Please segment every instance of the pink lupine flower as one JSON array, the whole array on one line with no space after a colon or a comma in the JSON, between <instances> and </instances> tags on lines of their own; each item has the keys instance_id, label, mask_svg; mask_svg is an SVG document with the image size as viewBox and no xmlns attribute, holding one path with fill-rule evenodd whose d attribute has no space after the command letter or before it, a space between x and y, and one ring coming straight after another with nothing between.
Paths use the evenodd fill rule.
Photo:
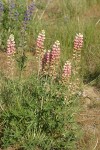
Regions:
<instances>
[{"instance_id":1,"label":"pink lupine flower","mask_svg":"<svg viewBox=\"0 0 100 150\"><path fill-rule=\"evenodd\" d=\"M49 49L44 55L43 59L42 60L42 69L45 73L49 68L50 62L50 57L51 53Z\"/></svg>"},{"instance_id":2,"label":"pink lupine flower","mask_svg":"<svg viewBox=\"0 0 100 150\"><path fill-rule=\"evenodd\" d=\"M74 41L74 49L77 50L81 50L81 49L83 45L83 36L80 32L79 34L76 34Z\"/></svg>"},{"instance_id":3,"label":"pink lupine flower","mask_svg":"<svg viewBox=\"0 0 100 150\"><path fill-rule=\"evenodd\" d=\"M14 54L16 50L15 46L14 35L12 33L9 37L9 39L7 41L7 51L8 57L10 55L14 55Z\"/></svg>"},{"instance_id":4,"label":"pink lupine flower","mask_svg":"<svg viewBox=\"0 0 100 150\"><path fill-rule=\"evenodd\" d=\"M38 76L42 68L42 60L44 56L45 53L44 48L45 32L43 29L41 33L39 33L36 43L36 55L38 66Z\"/></svg>"},{"instance_id":5,"label":"pink lupine flower","mask_svg":"<svg viewBox=\"0 0 100 150\"><path fill-rule=\"evenodd\" d=\"M83 36L80 32L79 34L76 34L74 41L74 45L73 54L73 58L75 61L75 63L79 63L81 59L81 49L83 46Z\"/></svg>"},{"instance_id":6,"label":"pink lupine flower","mask_svg":"<svg viewBox=\"0 0 100 150\"><path fill-rule=\"evenodd\" d=\"M60 42L58 41L56 41L53 46L52 48L51 55L51 63L57 61L59 59L60 55Z\"/></svg>"},{"instance_id":7,"label":"pink lupine flower","mask_svg":"<svg viewBox=\"0 0 100 150\"><path fill-rule=\"evenodd\" d=\"M45 64L49 64L50 62L50 57L51 53L50 50L48 50L45 55Z\"/></svg>"},{"instance_id":8,"label":"pink lupine flower","mask_svg":"<svg viewBox=\"0 0 100 150\"><path fill-rule=\"evenodd\" d=\"M44 45L45 35L45 31L43 29L41 33L39 33L36 43L36 47L39 49L44 49Z\"/></svg>"},{"instance_id":9,"label":"pink lupine flower","mask_svg":"<svg viewBox=\"0 0 100 150\"><path fill-rule=\"evenodd\" d=\"M56 77L56 71L59 63L60 57L60 42L58 41L56 41L53 46L51 51L50 58L50 76L52 76Z\"/></svg>"},{"instance_id":10,"label":"pink lupine flower","mask_svg":"<svg viewBox=\"0 0 100 150\"><path fill-rule=\"evenodd\" d=\"M48 50L46 54L46 63L49 64L50 62L50 50Z\"/></svg>"},{"instance_id":11,"label":"pink lupine flower","mask_svg":"<svg viewBox=\"0 0 100 150\"><path fill-rule=\"evenodd\" d=\"M74 41L73 57L73 71L72 69L73 75L73 81L71 89L73 92L73 93L77 93L76 92L80 87L81 82L80 82L79 78L80 80L80 75L81 61L81 50L83 46L83 36L80 32L79 34L76 34Z\"/></svg>"},{"instance_id":12,"label":"pink lupine flower","mask_svg":"<svg viewBox=\"0 0 100 150\"><path fill-rule=\"evenodd\" d=\"M67 61L66 62L63 69L62 77L65 78L69 78L71 75L71 68L72 70L71 62Z\"/></svg>"},{"instance_id":13,"label":"pink lupine flower","mask_svg":"<svg viewBox=\"0 0 100 150\"><path fill-rule=\"evenodd\" d=\"M51 76L55 76L56 74L56 69L57 69L60 57L60 45L59 41L56 41L53 46L51 51L49 50L45 53L43 58L42 61L42 71L46 72L45 73L50 75Z\"/></svg>"},{"instance_id":14,"label":"pink lupine flower","mask_svg":"<svg viewBox=\"0 0 100 150\"><path fill-rule=\"evenodd\" d=\"M8 75L10 75L10 72L13 78L14 68L14 58L13 57L16 51L15 45L14 36L12 33L9 37L9 39L7 41L7 52L8 62L7 60L8 66Z\"/></svg>"}]
</instances>

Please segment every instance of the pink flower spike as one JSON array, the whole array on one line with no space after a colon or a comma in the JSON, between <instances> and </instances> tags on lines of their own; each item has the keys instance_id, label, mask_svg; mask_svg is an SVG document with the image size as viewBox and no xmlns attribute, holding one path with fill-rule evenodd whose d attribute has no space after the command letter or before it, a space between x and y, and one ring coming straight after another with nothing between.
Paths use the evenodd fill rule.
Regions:
<instances>
[{"instance_id":1,"label":"pink flower spike","mask_svg":"<svg viewBox=\"0 0 100 150\"><path fill-rule=\"evenodd\" d=\"M46 60L46 64L49 64L50 62L50 50L48 50L45 56Z\"/></svg>"},{"instance_id":2,"label":"pink flower spike","mask_svg":"<svg viewBox=\"0 0 100 150\"><path fill-rule=\"evenodd\" d=\"M15 46L14 35L12 33L9 37L9 39L7 41L7 54L9 55L13 55L14 54L16 50Z\"/></svg>"},{"instance_id":3,"label":"pink flower spike","mask_svg":"<svg viewBox=\"0 0 100 150\"><path fill-rule=\"evenodd\" d=\"M74 41L74 49L77 50L81 50L81 49L83 46L83 36L80 32L79 34L76 34Z\"/></svg>"},{"instance_id":4,"label":"pink flower spike","mask_svg":"<svg viewBox=\"0 0 100 150\"><path fill-rule=\"evenodd\" d=\"M7 41L7 55L8 59L7 63L8 71L8 76L12 77L13 79L14 69L14 58L13 57L16 51L15 45L14 36L12 33L9 37L9 39Z\"/></svg>"},{"instance_id":5,"label":"pink flower spike","mask_svg":"<svg viewBox=\"0 0 100 150\"><path fill-rule=\"evenodd\" d=\"M44 55L42 61L42 70L49 65L50 61L50 50L48 50Z\"/></svg>"},{"instance_id":6,"label":"pink flower spike","mask_svg":"<svg viewBox=\"0 0 100 150\"><path fill-rule=\"evenodd\" d=\"M43 29L41 33L39 33L36 43L36 47L40 49L43 49L44 47L45 34L45 31Z\"/></svg>"},{"instance_id":7,"label":"pink flower spike","mask_svg":"<svg viewBox=\"0 0 100 150\"><path fill-rule=\"evenodd\" d=\"M62 77L65 78L69 78L71 75L71 68L72 70L71 62L67 61L66 62L63 68L63 70Z\"/></svg>"},{"instance_id":8,"label":"pink flower spike","mask_svg":"<svg viewBox=\"0 0 100 150\"><path fill-rule=\"evenodd\" d=\"M59 59L60 55L60 42L58 41L56 41L53 46L52 48L51 55L51 62L53 62Z\"/></svg>"}]
</instances>

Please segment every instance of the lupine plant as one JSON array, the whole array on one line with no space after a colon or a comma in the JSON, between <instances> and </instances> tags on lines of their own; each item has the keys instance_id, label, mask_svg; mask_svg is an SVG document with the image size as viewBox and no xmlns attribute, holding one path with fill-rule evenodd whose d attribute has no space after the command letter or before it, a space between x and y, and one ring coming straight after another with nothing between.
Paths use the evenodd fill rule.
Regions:
<instances>
[{"instance_id":1,"label":"lupine plant","mask_svg":"<svg viewBox=\"0 0 100 150\"><path fill-rule=\"evenodd\" d=\"M34 73L27 78L23 77L19 80L6 77L1 79L5 80L2 82L1 95L2 98L1 103L4 104L1 113L0 120L2 124L2 129L3 127L1 138L1 148L5 148L13 146L17 149L30 150L51 150L55 149L60 150L77 150L77 142L80 137L79 130L80 128L77 123L75 119L75 114L77 114L79 109L79 101L81 97L77 94L77 90L73 87L75 83L73 79L74 74L73 71L74 67L79 67L74 65L73 64L73 58L65 62L64 67L63 67L60 75L59 76L60 57L61 53L60 42L56 41L51 49L46 51L44 42L45 38L45 31L40 32L36 41L36 52L35 57L38 64L38 73ZM14 36L11 34L7 42L7 55L9 59L9 64L10 69L13 68L11 61L16 51L15 46ZM74 49L77 50L77 45L81 42L78 38L76 43L74 43ZM81 48L83 43L83 37L81 43L81 46L78 46L78 48Z\"/></svg>"},{"instance_id":2,"label":"lupine plant","mask_svg":"<svg viewBox=\"0 0 100 150\"><path fill-rule=\"evenodd\" d=\"M42 72L47 75L52 76L55 78L57 77L57 71L59 70L57 70L59 66L60 58L60 42L58 41L55 42L51 50L46 51L45 49L44 51L44 45L45 35L43 30L41 34L40 32L39 35L37 39L37 41L36 56L39 60L40 64L41 68L40 66ZM83 36L80 32L78 35L77 33L74 40L73 57L72 56L71 61L66 61L66 62L63 68L62 75L62 80L68 82L71 77L73 78L73 82L74 82L73 84L77 84L76 85L76 87L79 87L79 83L80 79L78 78L80 78L78 74L80 70L81 53L81 51L83 44ZM76 81L76 83L75 83L75 79Z\"/></svg>"},{"instance_id":3,"label":"lupine plant","mask_svg":"<svg viewBox=\"0 0 100 150\"><path fill-rule=\"evenodd\" d=\"M71 79L72 71L72 66L70 61L66 61L66 63L64 64L62 76L62 81L66 83L67 82L69 82L70 77Z\"/></svg>"},{"instance_id":4,"label":"lupine plant","mask_svg":"<svg viewBox=\"0 0 100 150\"><path fill-rule=\"evenodd\" d=\"M45 52L44 47L45 33L45 32L43 29L41 33L39 33L36 43L36 56L38 67L38 76L39 74L39 73L42 67L42 60Z\"/></svg>"},{"instance_id":5,"label":"lupine plant","mask_svg":"<svg viewBox=\"0 0 100 150\"><path fill-rule=\"evenodd\" d=\"M73 57L73 71L74 81L75 87L74 85L75 89L75 90L79 88L81 83L80 80L81 82L80 78L83 78L79 75L81 74L80 71L81 67L80 69L81 61L81 50L83 46L83 36L80 32L78 35L77 33L74 40L74 44Z\"/></svg>"},{"instance_id":6,"label":"lupine plant","mask_svg":"<svg viewBox=\"0 0 100 150\"><path fill-rule=\"evenodd\" d=\"M31 22L33 19L35 7L34 1L30 2L28 6L27 6L26 2L22 1L22 6L20 2L21 1L9 0L7 1L0 1L0 26L1 34L0 38L1 42L1 50L3 47L3 51L6 47L6 41L8 36L13 33L15 35L16 39L16 46L18 47L22 45L26 46L26 42L25 44L27 38L25 38L26 37L28 32L29 32L29 25L30 27L29 22L31 25ZM23 39L22 35L23 36L24 36L24 40ZM16 32L19 31L21 32ZM23 43L24 42L24 45Z\"/></svg>"},{"instance_id":7,"label":"lupine plant","mask_svg":"<svg viewBox=\"0 0 100 150\"><path fill-rule=\"evenodd\" d=\"M60 42L58 41L56 41L53 46L51 52L50 65L50 76L56 76L57 68L59 64L60 58Z\"/></svg>"},{"instance_id":8,"label":"lupine plant","mask_svg":"<svg viewBox=\"0 0 100 150\"><path fill-rule=\"evenodd\" d=\"M53 46L51 51L49 50L45 53L42 59L42 71L50 76L55 77L56 77L57 73L56 75L57 71L58 68L57 68L59 64L60 58L60 45L59 41L56 41Z\"/></svg>"},{"instance_id":9,"label":"lupine plant","mask_svg":"<svg viewBox=\"0 0 100 150\"><path fill-rule=\"evenodd\" d=\"M28 7L24 15L24 20L23 22L24 28L25 31L27 27L27 25L32 18L33 13L35 8L34 2L32 2Z\"/></svg>"}]
</instances>

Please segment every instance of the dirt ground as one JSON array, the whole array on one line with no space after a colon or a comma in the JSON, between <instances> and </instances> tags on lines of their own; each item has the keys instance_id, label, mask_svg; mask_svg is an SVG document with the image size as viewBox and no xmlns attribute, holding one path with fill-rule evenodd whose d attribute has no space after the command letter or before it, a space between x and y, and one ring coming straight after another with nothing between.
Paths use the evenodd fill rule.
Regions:
<instances>
[{"instance_id":1,"label":"dirt ground","mask_svg":"<svg viewBox=\"0 0 100 150\"><path fill-rule=\"evenodd\" d=\"M97 87L87 86L87 84L84 88L83 103L82 101L83 105L83 110L79 115L78 117L78 121L82 127L82 128L84 132L84 137L81 141L80 139L79 148L79 150L100 150L100 89L95 88Z\"/></svg>"}]
</instances>

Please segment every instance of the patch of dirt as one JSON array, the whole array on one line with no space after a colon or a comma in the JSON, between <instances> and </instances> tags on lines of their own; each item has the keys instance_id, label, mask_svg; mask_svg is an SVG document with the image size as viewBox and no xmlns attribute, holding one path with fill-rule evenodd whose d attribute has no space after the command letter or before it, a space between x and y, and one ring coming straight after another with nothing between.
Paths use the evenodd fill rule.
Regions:
<instances>
[{"instance_id":1,"label":"patch of dirt","mask_svg":"<svg viewBox=\"0 0 100 150\"><path fill-rule=\"evenodd\" d=\"M5 68L6 69L7 65L6 67L6 62L7 58L6 53L2 52L0 52L0 70L3 70Z\"/></svg>"},{"instance_id":2,"label":"patch of dirt","mask_svg":"<svg viewBox=\"0 0 100 150\"><path fill-rule=\"evenodd\" d=\"M96 18L100 17L100 5L93 5L92 7L85 12L84 16L87 18Z\"/></svg>"},{"instance_id":3,"label":"patch of dirt","mask_svg":"<svg viewBox=\"0 0 100 150\"><path fill-rule=\"evenodd\" d=\"M82 127L84 133L84 137L80 142L79 150L100 150L100 89L95 88L97 87L85 86L85 88L83 94L83 110L78 117L78 121L79 123Z\"/></svg>"}]
</instances>

